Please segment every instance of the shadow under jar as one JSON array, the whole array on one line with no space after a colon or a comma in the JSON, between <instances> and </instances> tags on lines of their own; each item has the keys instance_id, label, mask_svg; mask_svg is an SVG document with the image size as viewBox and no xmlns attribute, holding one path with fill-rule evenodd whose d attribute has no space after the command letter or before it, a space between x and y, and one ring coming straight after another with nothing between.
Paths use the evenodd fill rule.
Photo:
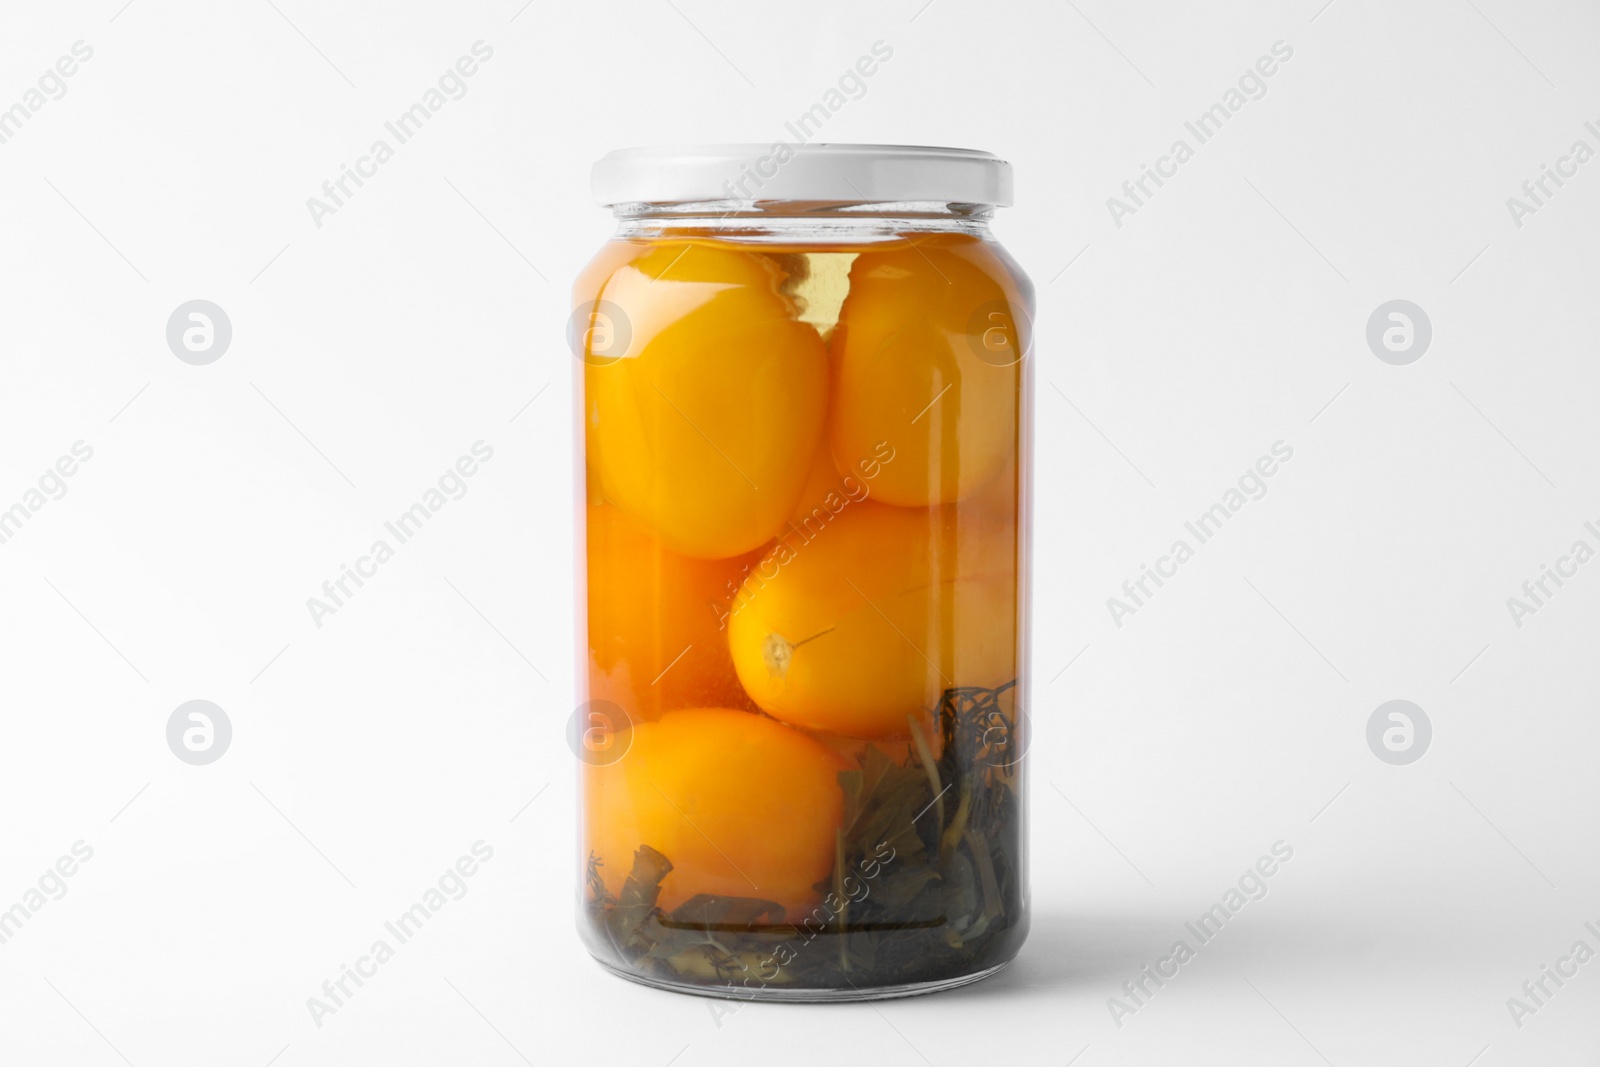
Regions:
<instances>
[{"instance_id":1,"label":"shadow under jar","mask_svg":"<svg viewBox=\"0 0 1600 1067\"><path fill-rule=\"evenodd\" d=\"M579 360L575 394L580 524L579 699L573 738L581 769L579 928L593 956L623 978L686 992L757 999L842 1000L906 995L963 985L993 972L1015 957L1029 925L1024 775L1027 703L1032 286L988 230L993 208L1010 204L1010 165L984 152L895 146L817 145L616 151L595 166L596 199L615 210L619 229L577 279L569 340Z\"/></svg>"}]
</instances>

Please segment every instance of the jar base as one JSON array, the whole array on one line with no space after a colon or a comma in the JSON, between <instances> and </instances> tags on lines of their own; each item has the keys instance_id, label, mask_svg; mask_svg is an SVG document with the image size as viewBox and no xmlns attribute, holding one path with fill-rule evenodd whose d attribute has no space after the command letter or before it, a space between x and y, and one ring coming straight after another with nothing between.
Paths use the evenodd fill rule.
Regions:
<instances>
[{"instance_id":1,"label":"jar base","mask_svg":"<svg viewBox=\"0 0 1600 1067\"><path fill-rule=\"evenodd\" d=\"M1006 960L982 970L946 979L895 985L837 989L764 987L757 989L732 986L699 985L660 979L625 970L597 957L591 957L605 970L621 978L654 989L718 999L764 1002L808 1003L839 1003L903 998L952 990L975 983L995 974L1012 962Z\"/></svg>"}]
</instances>

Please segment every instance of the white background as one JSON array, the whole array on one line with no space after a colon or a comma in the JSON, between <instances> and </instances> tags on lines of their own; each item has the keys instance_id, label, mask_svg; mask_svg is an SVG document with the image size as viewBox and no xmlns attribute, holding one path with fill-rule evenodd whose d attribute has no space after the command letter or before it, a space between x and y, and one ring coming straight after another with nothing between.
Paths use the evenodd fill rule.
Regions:
<instances>
[{"instance_id":1,"label":"white background","mask_svg":"<svg viewBox=\"0 0 1600 1067\"><path fill-rule=\"evenodd\" d=\"M703 0L578 3L100 0L6 5L0 16L0 108L14 104L79 39L94 55L0 151L0 509L17 502L80 439L94 455L0 552L0 909L18 901L79 840L94 854L0 951L0 1063L25 1065L670 1063L1592 1064L1600 1057L1600 961L1589 963L1519 1029L1505 1002L1600 923L1594 654L1600 563L1584 568L1518 628L1505 602L1600 520L1596 270L1600 162L1588 164L1518 228L1505 202L1600 120L1599 11L1575 0L981 3L965 0L785 4ZM614 146L777 138L880 39L894 56L825 126L821 139L975 146L1015 163L1018 201L995 229L1039 285L1032 936L1011 970L968 991L909 1001L827 1008L728 1005L644 990L602 974L573 935L573 762L561 735L572 701L568 284L611 229L588 195L589 164ZM1120 1028L1106 1004L1279 839L1296 850L1269 890ZM479 439L495 453L455 500L320 629L305 605ZM1105 603L1280 439L1295 457L1137 614L1115 626ZM319 229L305 204L480 39L495 51L467 87ZM480 839L495 855L439 915L319 1028L305 1004ZM1142 209L1115 226L1106 203L1279 40L1294 56ZM1420 763L1390 767L1367 749L1367 717L1395 697L1425 708L1435 737ZM225 708L235 736L221 761L189 767L166 747L168 715L197 697ZM176 360L163 335L173 308L200 297L227 310L234 341L209 367ZM1435 338L1420 362L1391 367L1366 346L1368 315L1396 297L1426 309Z\"/></svg>"}]
</instances>

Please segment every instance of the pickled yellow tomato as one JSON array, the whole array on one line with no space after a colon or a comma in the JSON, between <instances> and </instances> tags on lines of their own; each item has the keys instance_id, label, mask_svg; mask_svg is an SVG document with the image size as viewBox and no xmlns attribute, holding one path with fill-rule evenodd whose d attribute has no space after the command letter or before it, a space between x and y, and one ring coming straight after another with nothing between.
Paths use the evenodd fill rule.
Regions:
<instances>
[{"instance_id":1,"label":"pickled yellow tomato","mask_svg":"<svg viewBox=\"0 0 1600 1067\"><path fill-rule=\"evenodd\" d=\"M723 618L746 568L757 562L756 554L714 560L694 559L672 552L611 504L586 508L588 671L588 699L615 702L632 722L653 720L672 708L717 706L753 708L735 675L723 629Z\"/></svg>"},{"instance_id":2,"label":"pickled yellow tomato","mask_svg":"<svg viewBox=\"0 0 1600 1067\"><path fill-rule=\"evenodd\" d=\"M808 537L851 503L867 499L870 495L870 480L852 471L841 472L836 469L826 440L819 444L806 481L790 517L784 536ZM877 470L874 463L869 469Z\"/></svg>"},{"instance_id":3,"label":"pickled yellow tomato","mask_svg":"<svg viewBox=\"0 0 1600 1067\"><path fill-rule=\"evenodd\" d=\"M729 644L740 681L754 702L771 716L803 728L858 738L901 738L909 732L908 716L927 723L945 689L970 686L995 687L1017 676L1017 580L1014 557L993 549L1004 540L999 532L982 533L975 525L983 517L949 508L909 509L867 501L851 502L817 532L792 532L782 539L747 578L728 624Z\"/></svg>"},{"instance_id":4,"label":"pickled yellow tomato","mask_svg":"<svg viewBox=\"0 0 1600 1067\"><path fill-rule=\"evenodd\" d=\"M1030 342L1031 295L1003 255L979 239L963 235L916 237L910 243L860 254L850 270L850 289L829 347L833 371L830 443L835 461L844 470L886 441L897 457L873 486L874 495L886 503L915 507L952 502L968 495L999 474L1016 451L1023 353Z\"/></svg>"},{"instance_id":5,"label":"pickled yellow tomato","mask_svg":"<svg viewBox=\"0 0 1600 1067\"><path fill-rule=\"evenodd\" d=\"M587 846L601 861L601 875L611 895L619 894L637 849L645 844L662 853L674 866L663 882L659 905L669 911L700 893L769 900L782 905L792 920L812 909L819 895L813 887L829 877L835 860L835 836L843 817L843 795L836 776L850 765L844 757L796 730L758 714L727 709L691 709L666 713L658 722L634 725L624 757L611 765L586 767Z\"/></svg>"},{"instance_id":6,"label":"pickled yellow tomato","mask_svg":"<svg viewBox=\"0 0 1600 1067\"><path fill-rule=\"evenodd\" d=\"M585 359L586 433L589 459L604 495L678 552L698 558L723 558L755 549L776 535L796 503L823 427L827 398L827 354L816 329L798 320L793 302L780 291L786 277L771 257L705 242L653 242L610 275L597 294L614 308L605 357Z\"/></svg>"}]
</instances>

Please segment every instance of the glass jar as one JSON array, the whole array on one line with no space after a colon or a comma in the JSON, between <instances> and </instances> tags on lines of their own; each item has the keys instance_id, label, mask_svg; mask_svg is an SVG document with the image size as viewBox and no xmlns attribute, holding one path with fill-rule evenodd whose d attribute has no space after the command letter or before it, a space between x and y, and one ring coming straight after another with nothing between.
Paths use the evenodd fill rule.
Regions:
<instances>
[{"instance_id":1,"label":"glass jar","mask_svg":"<svg viewBox=\"0 0 1600 1067\"><path fill-rule=\"evenodd\" d=\"M777 146L612 152L594 168L597 198L619 218L619 229L577 279L569 339L578 358L579 701L574 737L581 769L580 930L593 956L620 976L659 987L744 998L835 1000L906 995L962 985L994 972L1015 956L1029 926L1024 776L1027 698L1032 285L988 231L993 208L1010 204L1010 165L983 152L888 146Z\"/></svg>"}]
</instances>

